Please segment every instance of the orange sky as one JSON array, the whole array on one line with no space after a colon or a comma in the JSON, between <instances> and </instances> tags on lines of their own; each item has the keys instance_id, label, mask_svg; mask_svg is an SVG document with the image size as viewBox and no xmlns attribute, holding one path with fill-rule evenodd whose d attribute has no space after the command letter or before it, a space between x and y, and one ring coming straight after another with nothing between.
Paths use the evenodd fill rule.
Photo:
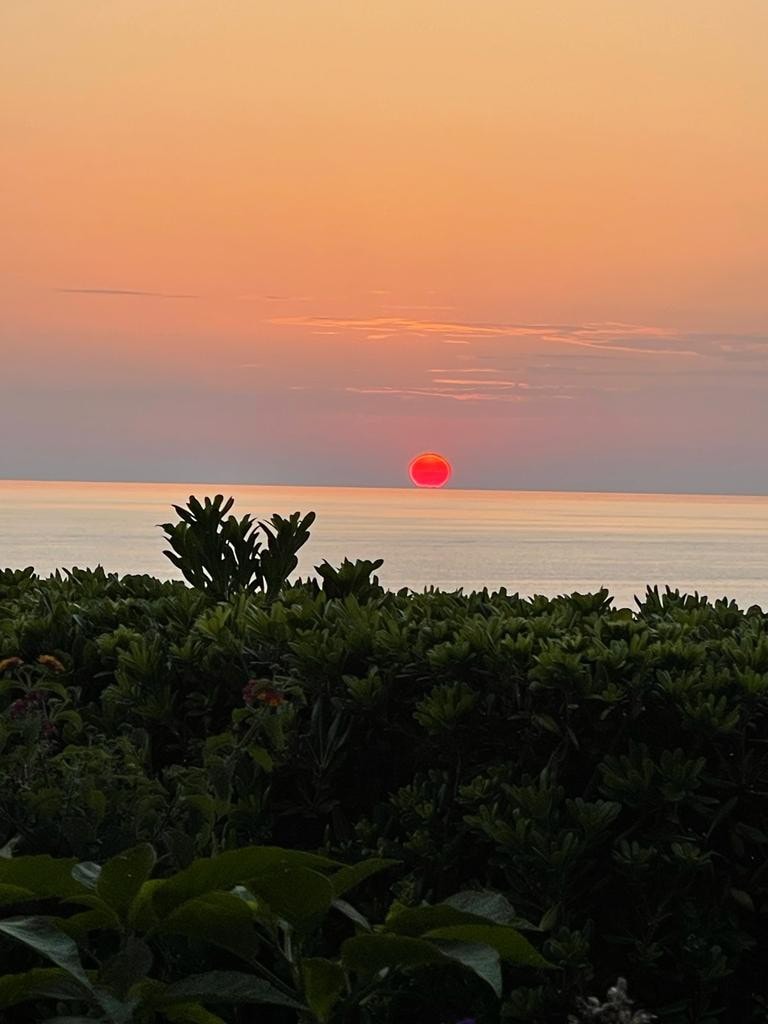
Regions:
<instances>
[{"instance_id":1,"label":"orange sky","mask_svg":"<svg viewBox=\"0 0 768 1024\"><path fill-rule=\"evenodd\" d=\"M1 476L406 484L408 459L416 450L439 448L455 461L454 486L766 491L765 478L755 477L768 431L768 65L766 0L479 0L225 0L5 0L0 7L0 104L2 120L0 406Z\"/></svg>"}]
</instances>

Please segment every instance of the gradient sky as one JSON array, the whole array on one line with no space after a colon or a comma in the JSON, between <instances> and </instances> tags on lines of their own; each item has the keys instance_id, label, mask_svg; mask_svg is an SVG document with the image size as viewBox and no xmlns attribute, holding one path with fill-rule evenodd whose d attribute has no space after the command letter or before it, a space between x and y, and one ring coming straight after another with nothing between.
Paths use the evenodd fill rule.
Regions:
<instances>
[{"instance_id":1,"label":"gradient sky","mask_svg":"<svg viewBox=\"0 0 768 1024\"><path fill-rule=\"evenodd\" d=\"M765 452L768 424L768 4L765 0L215 0L4 0L0 6L0 367L0 477L13 478L171 480L215 482L408 485L407 463L418 450L439 449L454 462L453 486L519 488L768 493Z\"/></svg>"}]
</instances>

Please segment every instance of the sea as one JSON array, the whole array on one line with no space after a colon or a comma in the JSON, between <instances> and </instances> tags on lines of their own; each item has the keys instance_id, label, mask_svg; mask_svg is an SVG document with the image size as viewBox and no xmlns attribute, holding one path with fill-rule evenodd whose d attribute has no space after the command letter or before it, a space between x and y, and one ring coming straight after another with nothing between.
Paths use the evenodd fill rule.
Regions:
<instances>
[{"instance_id":1,"label":"sea","mask_svg":"<svg viewBox=\"0 0 768 1024\"><path fill-rule=\"evenodd\" d=\"M185 503L189 495L233 495L233 513L264 519L274 513L317 512L309 543L302 549L297 575L309 576L324 559L336 566L345 558L383 558L379 579L388 588L468 590L506 588L510 593L554 595L608 588L616 607L634 607L649 585L734 600L743 608L756 603L768 611L768 496L741 496L393 488L317 487L166 483L0 481L0 568L33 566L41 576L60 568L101 566L119 574L148 573L164 578L181 578L164 553L164 536L158 524L177 519L171 505Z\"/></svg>"}]
</instances>

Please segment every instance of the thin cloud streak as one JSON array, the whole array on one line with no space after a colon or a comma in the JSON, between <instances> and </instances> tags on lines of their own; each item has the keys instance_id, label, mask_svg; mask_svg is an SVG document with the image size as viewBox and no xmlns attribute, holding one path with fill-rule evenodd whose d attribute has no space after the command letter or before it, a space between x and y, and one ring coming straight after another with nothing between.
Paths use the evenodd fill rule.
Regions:
<instances>
[{"instance_id":1,"label":"thin cloud streak","mask_svg":"<svg viewBox=\"0 0 768 1024\"><path fill-rule=\"evenodd\" d=\"M491 395L480 393L442 391L428 388L365 387L345 387L345 392L367 395L380 395L396 397L417 397L450 399L457 401L474 401L517 402L525 400L523 396L504 394L506 395Z\"/></svg>"},{"instance_id":2,"label":"thin cloud streak","mask_svg":"<svg viewBox=\"0 0 768 1024\"><path fill-rule=\"evenodd\" d=\"M380 308L392 310L410 310L433 311L449 311L454 310L458 307L454 305L417 304L410 304L406 303L400 304L382 303Z\"/></svg>"},{"instance_id":3,"label":"thin cloud streak","mask_svg":"<svg viewBox=\"0 0 768 1024\"><path fill-rule=\"evenodd\" d=\"M461 367L461 372L464 374L495 374L501 371L499 369L490 367ZM433 374L444 373L450 373L455 371L453 369L443 367L445 368L432 368L428 371Z\"/></svg>"},{"instance_id":4,"label":"thin cloud streak","mask_svg":"<svg viewBox=\"0 0 768 1024\"><path fill-rule=\"evenodd\" d=\"M434 383L439 384L489 388L492 389L525 388L530 386L523 382L510 380L485 380L479 381L475 379L435 377Z\"/></svg>"},{"instance_id":5,"label":"thin cloud streak","mask_svg":"<svg viewBox=\"0 0 768 1024\"><path fill-rule=\"evenodd\" d=\"M583 340L577 337L558 335L542 335L542 340L547 342L577 346L602 351L615 351L629 353L635 355L657 355L679 357L677 356L700 358L702 353L688 349L678 349L611 344L600 341L593 341Z\"/></svg>"},{"instance_id":6,"label":"thin cloud streak","mask_svg":"<svg viewBox=\"0 0 768 1024\"><path fill-rule=\"evenodd\" d=\"M575 397L565 392L592 390L586 385L549 383L535 384L514 380L470 380L459 378L434 378L431 383L402 385L362 385L345 387L344 391L352 393L396 397L417 397L450 399L462 402L527 402L538 399L568 397Z\"/></svg>"},{"instance_id":7,"label":"thin cloud streak","mask_svg":"<svg viewBox=\"0 0 768 1024\"><path fill-rule=\"evenodd\" d=\"M268 322L276 326L309 328L313 333L334 332L371 341L384 340L392 337L429 339L452 345L479 345L484 341L507 339L524 339L537 345L566 347L580 351L585 356L611 358L613 353L623 353L629 356L669 359L680 358L687 362L709 358L721 361L758 361L768 358L768 336L752 333L716 333L618 321L588 322L583 324L505 323L483 323L396 316L350 317L307 314L271 318ZM479 353L477 358L494 358ZM574 352L571 357L578 358L580 352Z\"/></svg>"},{"instance_id":8,"label":"thin cloud streak","mask_svg":"<svg viewBox=\"0 0 768 1024\"><path fill-rule=\"evenodd\" d=\"M308 315L297 315L271 318L269 322L278 326L293 326L322 327L367 332L385 331L389 333L396 332L421 335L444 334L481 337L488 336L506 336L513 334L524 336L531 336L543 330L561 329L550 325L508 325L476 324L415 319L406 317L379 317L357 318Z\"/></svg>"},{"instance_id":9,"label":"thin cloud streak","mask_svg":"<svg viewBox=\"0 0 768 1024\"><path fill-rule=\"evenodd\" d=\"M57 288L53 291L64 294L74 294L104 296L137 297L168 299L187 299L198 298L198 295L182 293L178 294L128 289L90 288Z\"/></svg>"},{"instance_id":10,"label":"thin cloud streak","mask_svg":"<svg viewBox=\"0 0 768 1024\"><path fill-rule=\"evenodd\" d=\"M268 321L275 326L304 327L364 336L368 340L377 340L395 335L426 338L436 337L450 344L465 344L490 338L523 338L550 344L565 345L601 351L618 351L636 355L655 355L697 358L706 353L690 347L690 335L668 328L619 322L589 323L581 325L555 324L485 323L416 319L409 317L355 317L304 315L273 317Z\"/></svg>"}]
</instances>

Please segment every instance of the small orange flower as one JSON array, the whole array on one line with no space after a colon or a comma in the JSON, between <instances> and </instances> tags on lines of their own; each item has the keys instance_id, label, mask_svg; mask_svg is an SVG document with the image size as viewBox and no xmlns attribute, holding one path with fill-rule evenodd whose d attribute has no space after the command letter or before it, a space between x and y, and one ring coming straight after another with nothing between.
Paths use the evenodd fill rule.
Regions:
<instances>
[{"instance_id":1,"label":"small orange flower","mask_svg":"<svg viewBox=\"0 0 768 1024\"><path fill-rule=\"evenodd\" d=\"M277 707L285 702L285 697L275 690L271 689L266 689L256 694L256 699L264 703L270 707Z\"/></svg>"},{"instance_id":2,"label":"small orange flower","mask_svg":"<svg viewBox=\"0 0 768 1024\"><path fill-rule=\"evenodd\" d=\"M0 660L0 673L17 667L23 664L23 659L17 656L13 656Z\"/></svg>"},{"instance_id":3,"label":"small orange flower","mask_svg":"<svg viewBox=\"0 0 768 1024\"><path fill-rule=\"evenodd\" d=\"M243 689L242 694L244 702L249 706L253 706L254 701L258 700L270 707L277 707L285 702L285 697L276 690L269 686L269 680L250 679Z\"/></svg>"},{"instance_id":4,"label":"small orange flower","mask_svg":"<svg viewBox=\"0 0 768 1024\"><path fill-rule=\"evenodd\" d=\"M59 659L52 655L40 655L37 660L37 661L46 668L58 673L62 673L66 671L65 667Z\"/></svg>"}]
</instances>

